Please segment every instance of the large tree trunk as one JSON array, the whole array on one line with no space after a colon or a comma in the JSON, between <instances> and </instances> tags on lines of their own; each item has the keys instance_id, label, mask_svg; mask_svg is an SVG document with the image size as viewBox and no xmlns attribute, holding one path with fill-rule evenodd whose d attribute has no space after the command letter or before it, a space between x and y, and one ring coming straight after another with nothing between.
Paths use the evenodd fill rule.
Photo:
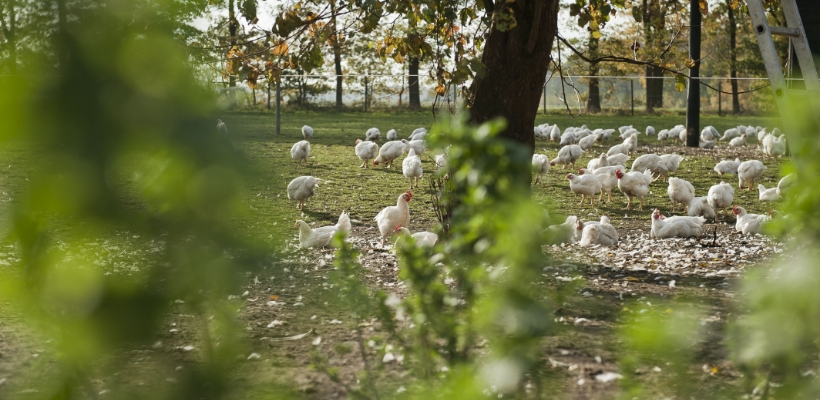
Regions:
<instances>
[{"instance_id":1,"label":"large tree trunk","mask_svg":"<svg viewBox=\"0 0 820 400\"><path fill-rule=\"evenodd\" d=\"M518 0L513 3L497 2L496 7L511 7L516 21L516 27L505 31L499 30L497 25L493 25L487 39L481 61L486 66L486 75L475 78L470 89L471 102L469 122L479 124L494 118L503 117L507 122L507 129L501 133L502 137L527 146L531 158L535 143L533 128L551 56L552 45L557 32L557 17L559 0ZM523 169L516 174L516 184L529 187L531 179L531 172L528 161Z\"/></svg>"},{"instance_id":2,"label":"large tree trunk","mask_svg":"<svg viewBox=\"0 0 820 400\"><path fill-rule=\"evenodd\" d=\"M737 78L736 42L736 34L737 26L734 13L736 12L731 7L732 0L727 0L728 18L728 26L730 54L730 73L731 81L730 81L732 96L732 111L735 115L740 112Z\"/></svg>"},{"instance_id":3,"label":"large tree trunk","mask_svg":"<svg viewBox=\"0 0 820 400\"><path fill-rule=\"evenodd\" d=\"M340 34L337 29L336 18L336 13L335 2L331 2L331 6L333 7L333 13L332 22L334 31L333 46L334 61L336 76L336 97L335 106L337 110L341 110L343 107L343 80L341 62L341 45L339 41Z\"/></svg>"},{"instance_id":4,"label":"large tree trunk","mask_svg":"<svg viewBox=\"0 0 820 400\"><path fill-rule=\"evenodd\" d=\"M645 66L646 86L646 112L650 113L654 112L655 108L663 108L663 70L659 68L651 66ZM655 1L650 4L648 0L643 0L642 5L645 48L649 49L655 38L652 29L654 22L657 30L657 24L663 24L663 17L661 13L659 4Z\"/></svg>"},{"instance_id":5,"label":"large tree trunk","mask_svg":"<svg viewBox=\"0 0 820 400\"><path fill-rule=\"evenodd\" d=\"M235 17L234 8L234 0L229 0L229 38L231 49L236 45L238 25L238 22ZM229 77L229 87L228 96L229 108L232 109L236 107L236 94L235 90L236 86L236 71L232 71Z\"/></svg>"},{"instance_id":6,"label":"large tree trunk","mask_svg":"<svg viewBox=\"0 0 820 400\"><path fill-rule=\"evenodd\" d=\"M587 113L600 113L601 109L601 104L599 84L598 78L590 78L588 98L586 106ZM590 34L588 48L589 46L589 57L593 59L598 57L599 40L591 36ZM589 72L590 76L598 76L599 68L597 63L591 63L589 66Z\"/></svg>"}]
</instances>

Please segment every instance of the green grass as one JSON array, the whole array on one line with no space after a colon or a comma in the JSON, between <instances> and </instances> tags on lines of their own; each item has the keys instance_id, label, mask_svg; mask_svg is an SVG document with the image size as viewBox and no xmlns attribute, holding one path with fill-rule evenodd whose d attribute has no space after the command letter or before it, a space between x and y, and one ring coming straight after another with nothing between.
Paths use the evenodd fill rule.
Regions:
<instances>
[{"instance_id":1,"label":"green grass","mask_svg":"<svg viewBox=\"0 0 820 400\"><path fill-rule=\"evenodd\" d=\"M299 218L318 225L334 223L343 209L350 213L355 225L374 226L373 218L383 207L394 204L398 195L408 188L408 183L402 174L399 161L390 170L380 166L365 170L359 168L360 162L354 152L354 143L368 128L378 127L384 136L389 129L397 129L400 138L405 138L417 127L429 127L434 121L429 112L407 113L349 113L297 111L282 113L281 135L275 135L275 117L267 114L230 114L223 116L235 143L255 165L258 174L248 177L246 188L248 205L257 213L249 223L251 230L288 238L295 234L292 222ZM651 184L651 194L644 200L644 211L625 211L625 197L614 187L612 204L577 206L579 198L570 191L565 175L569 170L551 169L544 183L533 190L535 199L560 214L575 214L582 218L596 219L599 214L609 214L617 225L618 219L645 220L648 230L650 209L657 207L667 214L670 210L665 183L660 181ZM632 125L641 131L652 124L658 131L684 122L683 116L585 116L574 119L564 115L538 115L536 123L557 123L562 128L584 124L592 128L616 128L623 125ZM720 179L711 168L722 159L735 158L737 149L730 149L724 143L719 150L697 150L699 155L685 157L680 169L671 175L693 182L697 196L704 196L711 185L719 183ZM290 180L300 175L311 175L328 180L307 203L304 211L297 210L294 203L287 200L285 188ZM420 188L413 190L416 196L411 204L411 230L429 230L436 222L431 206L428 181L423 179ZM301 139L301 125L309 125L315 129L315 137L311 142L311 158L308 166L297 167L290 157L290 146ZM702 126L713 125L721 132L738 124L774 126L774 119L759 117L703 117ZM769 188L778 182L782 161L765 157L750 146L744 150L768 166L762 183ZM737 202L751 212L766 212L772 205L759 203L755 189L752 193L736 191ZM678 141L666 141L662 150L655 138L640 135L639 146L649 145L651 151L661 154L683 151ZM586 152L576 166L581 167L619 141L617 137ZM560 145L539 140L535 150L554 158ZM431 151L422 156L426 178L435 170ZM731 175L724 178L737 188L737 178Z\"/></svg>"}]
</instances>

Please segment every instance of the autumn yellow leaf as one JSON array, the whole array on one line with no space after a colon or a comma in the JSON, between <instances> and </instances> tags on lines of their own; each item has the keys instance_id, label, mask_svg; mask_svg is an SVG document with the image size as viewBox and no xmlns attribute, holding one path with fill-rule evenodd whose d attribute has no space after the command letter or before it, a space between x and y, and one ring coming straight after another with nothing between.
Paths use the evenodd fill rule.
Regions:
<instances>
[{"instance_id":1,"label":"autumn yellow leaf","mask_svg":"<svg viewBox=\"0 0 820 400\"><path fill-rule=\"evenodd\" d=\"M279 297L278 295L271 295L269 300L276 301L280 298Z\"/></svg>"},{"instance_id":2,"label":"autumn yellow leaf","mask_svg":"<svg viewBox=\"0 0 820 400\"><path fill-rule=\"evenodd\" d=\"M272 50L272 54L275 56L283 56L288 54L289 48L288 44L284 42L282 42L274 46Z\"/></svg>"}]
</instances>

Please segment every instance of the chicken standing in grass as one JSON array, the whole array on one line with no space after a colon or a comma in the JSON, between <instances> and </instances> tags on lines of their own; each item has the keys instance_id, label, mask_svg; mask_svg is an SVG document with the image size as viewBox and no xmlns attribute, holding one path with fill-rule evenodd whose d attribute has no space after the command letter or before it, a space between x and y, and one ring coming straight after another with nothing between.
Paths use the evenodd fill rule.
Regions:
<instances>
[{"instance_id":1,"label":"chicken standing in grass","mask_svg":"<svg viewBox=\"0 0 820 400\"><path fill-rule=\"evenodd\" d=\"M638 210L643 210L643 198L649 193L649 185L653 180L652 174L650 170L645 170L643 173L636 171L625 173L619 169L616 173L618 180L618 188L624 193L628 200L627 206L626 210L630 210L633 198L637 197L640 204Z\"/></svg>"},{"instance_id":2,"label":"chicken standing in grass","mask_svg":"<svg viewBox=\"0 0 820 400\"><path fill-rule=\"evenodd\" d=\"M312 139L314 136L314 131L312 127L305 125L301 128L301 131L305 140Z\"/></svg>"},{"instance_id":3,"label":"chicken standing in grass","mask_svg":"<svg viewBox=\"0 0 820 400\"><path fill-rule=\"evenodd\" d=\"M581 201L578 205L582 205L588 196L590 199L590 205L594 205L594 195L602 191L602 185L598 178L594 174L581 175L579 176L571 173L566 175L566 177L569 181L570 189L576 194L581 194Z\"/></svg>"},{"instance_id":4,"label":"chicken standing in grass","mask_svg":"<svg viewBox=\"0 0 820 400\"><path fill-rule=\"evenodd\" d=\"M668 177L668 171L665 163L661 157L655 154L644 154L635 159L633 162L630 172L635 172L633 171L642 172L646 170L651 171L653 175L657 175L659 179Z\"/></svg>"},{"instance_id":5,"label":"chicken standing in grass","mask_svg":"<svg viewBox=\"0 0 820 400\"><path fill-rule=\"evenodd\" d=\"M734 174L736 175L741 162L739 158L736 158L734 161L730 160L723 160L718 163L714 168L715 172L721 176L725 174Z\"/></svg>"},{"instance_id":6,"label":"chicken standing in grass","mask_svg":"<svg viewBox=\"0 0 820 400\"><path fill-rule=\"evenodd\" d=\"M722 181L720 184L714 185L708 190L707 199L708 203L715 211L719 210L723 210L724 216L728 216L728 207L731 206L734 199L734 190L732 186Z\"/></svg>"},{"instance_id":7,"label":"chicken standing in grass","mask_svg":"<svg viewBox=\"0 0 820 400\"><path fill-rule=\"evenodd\" d=\"M383 209L376 215L375 220L379 229L381 237L381 245L384 246L386 239L400 226L409 226L410 222L410 215L408 203L412 200L413 194L409 190L399 195L396 206L389 206Z\"/></svg>"},{"instance_id":8,"label":"chicken standing in grass","mask_svg":"<svg viewBox=\"0 0 820 400\"><path fill-rule=\"evenodd\" d=\"M306 200L314 195L315 189L324 180L310 176L301 176L292 180L287 187L287 191L288 199L298 201L297 208L299 209L303 209Z\"/></svg>"},{"instance_id":9,"label":"chicken standing in grass","mask_svg":"<svg viewBox=\"0 0 820 400\"><path fill-rule=\"evenodd\" d=\"M695 188L691 183L682 179L671 177L669 180L667 192L672 204L672 212L675 212L676 206L677 204L681 204L685 212L694 197L695 193Z\"/></svg>"},{"instance_id":10,"label":"chicken standing in grass","mask_svg":"<svg viewBox=\"0 0 820 400\"><path fill-rule=\"evenodd\" d=\"M739 188L741 190L745 188L751 191L755 182L761 179L766 167L763 163L757 160L749 160L741 163L738 168Z\"/></svg>"},{"instance_id":11,"label":"chicken standing in grass","mask_svg":"<svg viewBox=\"0 0 820 400\"><path fill-rule=\"evenodd\" d=\"M535 180L534 184L539 184L543 182L543 176L547 174L550 168L550 164L549 160L547 156L543 154L539 154L535 153L537 154L533 154L532 161L532 171L535 176Z\"/></svg>"},{"instance_id":12,"label":"chicken standing in grass","mask_svg":"<svg viewBox=\"0 0 820 400\"><path fill-rule=\"evenodd\" d=\"M366 140L371 141L377 141L380 137L380 130L377 128L373 127L373 128L368 129L365 134Z\"/></svg>"},{"instance_id":13,"label":"chicken standing in grass","mask_svg":"<svg viewBox=\"0 0 820 400\"><path fill-rule=\"evenodd\" d=\"M218 119L217 128L217 132L222 135L227 137L228 133L228 130L225 123L220 119Z\"/></svg>"},{"instance_id":14,"label":"chicken standing in grass","mask_svg":"<svg viewBox=\"0 0 820 400\"><path fill-rule=\"evenodd\" d=\"M405 144L400 141L389 141L384 143L379 150L379 154L373 162L373 165L377 165L384 164L386 168L390 168L395 159L401 156L405 148Z\"/></svg>"},{"instance_id":15,"label":"chicken standing in grass","mask_svg":"<svg viewBox=\"0 0 820 400\"><path fill-rule=\"evenodd\" d=\"M359 168L368 168L369 162L377 157L379 148L377 143L370 141L362 141L359 139L356 140L355 152L358 158L364 162Z\"/></svg>"},{"instance_id":16,"label":"chicken standing in grass","mask_svg":"<svg viewBox=\"0 0 820 400\"><path fill-rule=\"evenodd\" d=\"M307 140L303 140L294 144L291 149L291 156L294 161L297 161L297 167L301 165L303 160L307 165L307 161L310 154L310 144Z\"/></svg>"},{"instance_id":17,"label":"chicken standing in grass","mask_svg":"<svg viewBox=\"0 0 820 400\"><path fill-rule=\"evenodd\" d=\"M574 169L575 167L575 162L580 158L583 151L578 145L568 145L563 147L559 151L558 156L554 159L550 161L550 165L554 166L557 164L562 164L564 170L568 164Z\"/></svg>"},{"instance_id":18,"label":"chicken standing in grass","mask_svg":"<svg viewBox=\"0 0 820 400\"><path fill-rule=\"evenodd\" d=\"M687 216L703 216L706 220L715 221L716 217L715 210L709 205L707 197L703 196L704 197L694 197L690 202L688 208Z\"/></svg>"},{"instance_id":19,"label":"chicken standing in grass","mask_svg":"<svg viewBox=\"0 0 820 400\"><path fill-rule=\"evenodd\" d=\"M386 139L389 141L397 140L397 133L395 129L390 129L386 134Z\"/></svg>"},{"instance_id":20,"label":"chicken standing in grass","mask_svg":"<svg viewBox=\"0 0 820 400\"><path fill-rule=\"evenodd\" d=\"M413 189L414 187L418 187L418 183L423 174L421 159L415 154L415 150L411 148L408 153L408 156L403 160L402 165L402 170L405 177L409 179L410 183L410 189Z\"/></svg>"},{"instance_id":21,"label":"chicken standing in grass","mask_svg":"<svg viewBox=\"0 0 820 400\"><path fill-rule=\"evenodd\" d=\"M325 247L329 245L334 235L338 232L342 232L349 233L351 229L351 222L348 214L342 211L337 224L312 229L305 221L301 220L296 221L295 227L299 229L299 240L301 248Z\"/></svg>"},{"instance_id":22,"label":"chicken standing in grass","mask_svg":"<svg viewBox=\"0 0 820 400\"><path fill-rule=\"evenodd\" d=\"M417 140L412 140L408 141L403 139L401 141L405 146L403 150L404 153L408 153L410 149L414 149L417 156L421 156L426 150L426 145L425 141L421 139Z\"/></svg>"},{"instance_id":23,"label":"chicken standing in grass","mask_svg":"<svg viewBox=\"0 0 820 400\"><path fill-rule=\"evenodd\" d=\"M624 168L620 166L607 166L605 167L601 167L591 172L587 169L582 168L579 170L579 174L584 175L590 174L595 176L601 184L601 194L599 198L599 202L603 202L603 197L604 193L607 193L609 202L612 202L612 188L618 185L617 171Z\"/></svg>"}]
</instances>

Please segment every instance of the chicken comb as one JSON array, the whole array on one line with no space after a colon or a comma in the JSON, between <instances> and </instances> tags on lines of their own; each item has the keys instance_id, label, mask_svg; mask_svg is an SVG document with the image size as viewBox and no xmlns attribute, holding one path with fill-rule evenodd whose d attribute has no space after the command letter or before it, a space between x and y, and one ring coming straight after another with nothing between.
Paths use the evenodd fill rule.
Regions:
<instances>
[{"instance_id":1,"label":"chicken comb","mask_svg":"<svg viewBox=\"0 0 820 400\"><path fill-rule=\"evenodd\" d=\"M397 225L395 229L394 228L394 232L398 232L402 227L402 225Z\"/></svg>"}]
</instances>

